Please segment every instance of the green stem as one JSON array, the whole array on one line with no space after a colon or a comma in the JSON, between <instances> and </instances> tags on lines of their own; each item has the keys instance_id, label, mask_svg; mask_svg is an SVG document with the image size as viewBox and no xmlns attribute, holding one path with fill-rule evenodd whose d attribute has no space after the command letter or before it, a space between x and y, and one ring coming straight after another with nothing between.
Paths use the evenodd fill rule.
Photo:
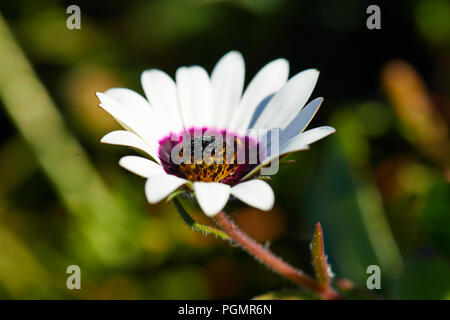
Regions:
<instances>
[{"instance_id":1,"label":"green stem","mask_svg":"<svg viewBox=\"0 0 450 320\"><path fill-rule=\"evenodd\" d=\"M184 208L178 199L176 197L172 199L178 212L183 220L189 227L195 231L200 232L207 235L211 234L221 239L226 241L230 241L231 239L227 234L220 230L211 226L204 225L199 223L194 220Z\"/></svg>"}]
</instances>

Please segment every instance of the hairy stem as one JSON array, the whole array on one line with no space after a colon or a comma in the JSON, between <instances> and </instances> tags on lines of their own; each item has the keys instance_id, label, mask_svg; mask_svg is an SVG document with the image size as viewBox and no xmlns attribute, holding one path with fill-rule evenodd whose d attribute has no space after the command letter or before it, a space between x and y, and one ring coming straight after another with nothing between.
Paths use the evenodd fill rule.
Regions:
<instances>
[{"instance_id":1,"label":"hairy stem","mask_svg":"<svg viewBox=\"0 0 450 320\"><path fill-rule=\"evenodd\" d=\"M287 263L257 242L242 231L237 226L224 212L220 212L215 216L215 220L218 225L229 237L251 255L277 273L295 283L301 286L305 287L318 294L324 299L339 299L341 298L337 292L331 287L325 287L325 288L312 278Z\"/></svg>"},{"instance_id":2,"label":"hairy stem","mask_svg":"<svg viewBox=\"0 0 450 320\"><path fill-rule=\"evenodd\" d=\"M204 234L211 234L223 240L231 240L229 236L227 234L220 230L216 228L209 226L201 224L195 221L184 208L178 199L175 197L173 200L175 206L178 212L185 223L191 228L195 231L200 232Z\"/></svg>"}]
</instances>

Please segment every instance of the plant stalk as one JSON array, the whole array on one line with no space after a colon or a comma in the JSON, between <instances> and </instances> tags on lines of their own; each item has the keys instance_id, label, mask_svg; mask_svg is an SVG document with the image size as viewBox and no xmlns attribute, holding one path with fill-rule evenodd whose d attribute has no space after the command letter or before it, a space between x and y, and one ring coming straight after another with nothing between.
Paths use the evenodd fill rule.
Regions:
<instances>
[{"instance_id":1,"label":"plant stalk","mask_svg":"<svg viewBox=\"0 0 450 320\"><path fill-rule=\"evenodd\" d=\"M299 285L305 287L318 294L319 294L322 299L336 300L341 298L337 291L331 287L323 287L315 280L304 273L300 270L295 268L287 263L239 229L237 225L223 212L220 212L214 217L217 224L226 234L244 250L248 252L252 256L280 275Z\"/></svg>"}]
</instances>

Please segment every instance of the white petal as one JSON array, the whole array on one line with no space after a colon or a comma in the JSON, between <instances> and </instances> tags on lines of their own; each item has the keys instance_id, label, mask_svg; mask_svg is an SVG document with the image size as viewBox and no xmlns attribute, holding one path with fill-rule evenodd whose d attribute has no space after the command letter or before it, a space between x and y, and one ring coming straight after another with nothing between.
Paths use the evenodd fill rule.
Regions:
<instances>
[{"instance_id":1,"label":"white petal","mask_svg":"<svg viewBox=\"0 0 450 320\"><path fill-rule=\"evenodd\" d=\"M156 109L169 120L170 126L169 130L177 132L183 129L180 110L178 103L177 90L175 83L172 78L162 71L156 69L152 69L143 72L141 78L142 85L146 96L155 109Z\"/></svg>"},{"instance_id":2,"label":"white petal","mask_svg":"<svg viewBox=\"0 0 450 320\"><path fill-rule=\"evenodd\" d=\"M289 80L281 90L277 92L267 105L253 126L255 128L277 128L284 129L287 125L294 117L297 112L302 108L309 98L314 88L320 73L315 69L309 69L301 72Z\"/></svg>"},{"instance_id":3,"label":"white petal","mask_svg":"<svg viewBox=\"0 0 450 320\"><path fill-rule=\"evenodd\" d=\"M144 113L153 108L151 106L146 99L136 92L132 90L125 88L110 88L103 93L113 98L126 108L129 109Z\"/></svg>"},{"instance_id":4,"label":"white petal","mask_svg":"<svg viewBox=\"0 0 450 320\"><path fill-rule=\"evenodd\" d=\"M133 112L140 117L145 121L145 125L150 126L161 136L169 130L168 122L162 116L159 110L156 110L144 97L132 90L123 88L113 88L106 91L105 90L105 94L110 96L117 100L122 106L131 112Z\"/></svg>"},{"instance_id":5,"label":"white petal","mask_svg":"<svg viewBox=\"0 0 450 320\"><path fill-rule=\"evenodd\" d=\"M219 60L212 72L211 79L214 101L214 119L215 125L219 128L226 128L231 120L234 111L238 105L241 97L244 83L245 71L244 59L240 53L236 51L231 51Z\"/></svg>"},{"instance_id":6,"label":"white petal","mask_svg":"<svg viewBox=\"0 0 450 320\"><path fill-rule=\"evenodd\" d=\"M295 145L297 146L292 146L292 149L286 148L284 153L280 153L280 151L276 152L269 156L264 158L264 160L256 167L242 178L241 181L246 181L254 176L259 173L263 174L263 172L259 172L265 167L270 164L269 163L283 155L287 153L289 153L304 150L308 150L310 146L304 145Z\"/></svg>"},{"instance_id":7,"label":"white petal","mask_svg":"<svg viewBox=\"0 0 450 320\"><path fill-rule=\"evenodd\" d=\"M286 59L277 59L264 66L255 76L251 81L246 89L238 107L234 113L232 119L230 126L231 129L247 129L255 111L263 100L276 92L284 86L288 78L289 72L289 65Z\"/></svg>"},{"instance_id":8,"label":"white petal","mask_svg":"<svg viewBox=\"0 0 450 320\"><path fill-rule=\"evenodd\" d=\"M280 134L280 143L286 142L288 140L302 132L303 132L317 112L323 102L323 98L316 98L305 106Z\"/></svg>"},{"instance_id":9,"label":"white petal","mask_svg":"<svg viewBox=\"0 0 450 320\"><path fill-rule=\"evenodd\" d=\"M226 204L229 198L230 192L231 187L223 183L203 182L194 182L194 188L197 200L204 213L209 216L213 216L222 210Z\"/></svg>"},{"instance_id":10,"label":"white petal","mask_svg":"<svg viewBox=\"0 0 450 320\"><path fill-rule=\"evenodd\" d=\"M101 141L103 143L116 145L120 145L132 147L143 151L152 156L155 160L159 162L159 158L156 151L154 150L142 140L139 136L129 131L122 130L118 130L109 133L102 138Z\"/></svg>"},{"instance_id":11,"label":"white petal","mask_svg":"<svg viewBox=\"0 0 450 320\"><path fill-rule=\"evenodd\" d=\"M272 209L274 202L275 198L274 193L272 189L269 184L264 181L257 179L244 182L240 183L232 187L231 194L242 201L251 206L265 211Z\"/></svg>"},{"instance_id":12,"label":"white petal","mask_svg":"<svg viewBox=\"0 0 450 320\"><path fill-rule=\"evenodd\" d=\"M255 168L240 180L244 181L248 179L258 172L266 165L276 158L286 154L303 150L308 150L310 144L327 136L335 132L335 128L324 126L309 130L294 137L282 144L281 145L278 152L274 149L273 154L263 160L262 163Z\"/></svg>"},{"instance_id":13,"label":"white petal","mask_svg":"<svg viewBox=\"0 0 450 320\"><path fill-rule=\"evenodd\" d=\"M176 79L179 103L184 126L187 128L193 126L213 126L214 113L211 83L207 73L201 66L193 66L189 67L182 67L177 70L176 75Z\"/></svg>"},{"instance_id":14,"label":"white petal","mask_svg":"<svg viewBox=\"0 0 450 320\"><path fill-rule=\"evenodd\" d=\"M280 147L280 154L284 154L296 151L305 149L309 145L337 131L333 128L328 126L321 126L323 127L318 127L304 132L292 138L284 143Z\"/></svg>"},{"instance_id":15,"label":"white petal","mask_svg":"<svg viewBox=\"0 0 450 320\"><path fill-rule=\"evenodd\" d=\"M145 190L146 196L149 202L153 204L160 201L169 195L178 188L187 182L187 180L172 175L165 174L153 176L148 179L145 186Z\"/></svg>"},{"instance_id":16,"label":"white petal","mask_svg":"<svg viewBox=\"0 0 450 320\"><path fill-rule=\"evenodd\" d=\"M145 178L148 178L152 176L158 175L165 174L163 168L158 164L148 159L142 157L136 156L125 156L120 159L119 165L128 170L136 174Z\"/></svg>"},{"instance_id":17,"label":"white petal","mask_svg":"<svg viewBox=\"0 0 450 320\"><path fill-rule=\"evenodd\" d=\"M122 98L118 99L110 94L108 94L97 92L97 95L101 102L99 106L109 113L122 125L128 130L131 130L144 139L147 144L154 145L157 143L158 138L161 138L161 128L159 124L159 120L153 113L151 108L148 104L145 106L140 104L135 104L132 102L133 98L128 102ZM109 89L107 92L112 93ZM144 101L147 101L143 98Z\"/></svg>"}]
</instances>

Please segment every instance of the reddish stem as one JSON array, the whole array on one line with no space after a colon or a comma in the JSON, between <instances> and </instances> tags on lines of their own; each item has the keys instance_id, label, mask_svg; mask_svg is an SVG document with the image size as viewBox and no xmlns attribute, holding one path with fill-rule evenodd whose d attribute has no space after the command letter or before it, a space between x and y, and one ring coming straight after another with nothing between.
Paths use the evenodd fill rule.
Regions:
<instances>
[{"instance_id":1,"label":"reddish stem","mask_svg":"<svg viewBox=\"0 0 450 320\"><path fill-rule=\"evenodd\" d=\"M223 212L219 212L215 217L216 222L225 233L246 251L251 255L277 273L284 277L301 286L305 287L318 294L324 299L341 299L338 293L331 287L324 287L306 274L287 263L250 237L245 233L239 229L237 225Z\"/></svg>"}]
</instances>

